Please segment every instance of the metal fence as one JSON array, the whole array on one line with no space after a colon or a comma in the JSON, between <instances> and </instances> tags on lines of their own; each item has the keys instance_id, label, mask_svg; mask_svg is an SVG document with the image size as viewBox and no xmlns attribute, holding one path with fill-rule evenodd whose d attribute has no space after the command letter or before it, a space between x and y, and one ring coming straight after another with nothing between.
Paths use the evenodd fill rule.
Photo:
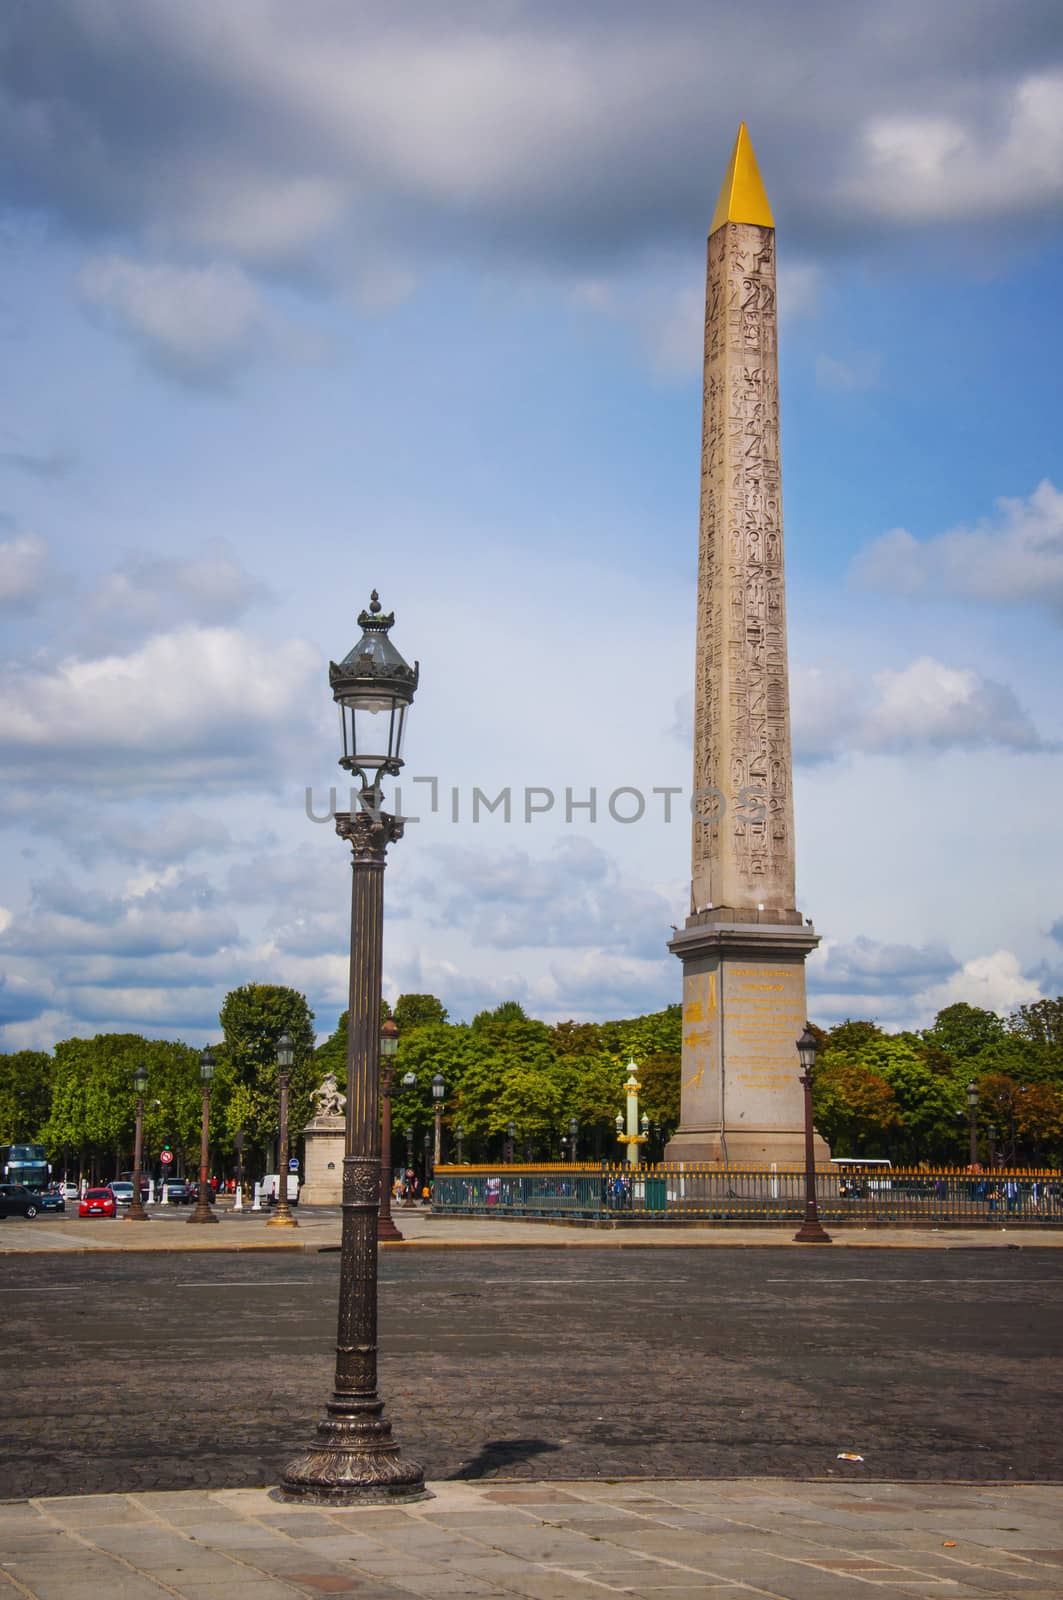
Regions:
<instances>
[{"instance_id":1,"label":"metal fence","mask_svg":"<svg viewBox=\"0 0 1063 1600\"><path fill-rule=\"evenodd\" d=\"M797 1221L804 1216L805 1178L803 1170L697 1165L543 1165L439 1166L434 1176L433 1213L553 1219L578 1223L639 1224L725 1223L760 1224ZM815 1175L820 1219L827 1223L932 1225L1063 1226L1063 1173L1050 1170L897 1169L820 1167Z\"/></svg>"}]
</instances>

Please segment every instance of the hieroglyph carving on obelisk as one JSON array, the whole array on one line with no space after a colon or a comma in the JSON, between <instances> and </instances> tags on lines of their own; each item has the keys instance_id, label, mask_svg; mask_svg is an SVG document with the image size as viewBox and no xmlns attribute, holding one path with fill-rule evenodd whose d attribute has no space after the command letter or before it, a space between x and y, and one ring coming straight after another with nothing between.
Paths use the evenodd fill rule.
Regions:
<instances>
[{"instance_id":1,"label":"hieroglyph carving on obelisk","mask_svg":"<svg viewBox=\"0 0 1063 1600\"><path fill-rule=\"evenodd\" d=\"M794 845L780 473L775 236L772 216L744 123L739 131L708 239L693 776L697 793L692 848L692 911L733 910L740 922L745 911L789 913L795 921Z\"/></svg>"}]
</instances>

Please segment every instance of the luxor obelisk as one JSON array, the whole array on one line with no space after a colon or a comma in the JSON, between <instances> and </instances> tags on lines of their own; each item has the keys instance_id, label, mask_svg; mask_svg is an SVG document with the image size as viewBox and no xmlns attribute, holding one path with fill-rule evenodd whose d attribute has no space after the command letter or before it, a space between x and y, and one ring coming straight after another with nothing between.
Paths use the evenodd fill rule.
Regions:
<instances>
[{"instance_id":1,"label":"luxor obelisk","mask_svg":"<svg viewBox=\"0 0 1063 1600\"><path fill-rule=\"evenodd\" d=\"M668 1161L799 1162L803 1159L803 1105L795 1043L806 1022L805 959L819 939L795 907L795 863L779 444L775 235L773 219L745 125L740 126L708 237L694 735L694 812L690 916L668 947L683 964L682 1123L665 1151Z\"/></svg>"}]
</instances>

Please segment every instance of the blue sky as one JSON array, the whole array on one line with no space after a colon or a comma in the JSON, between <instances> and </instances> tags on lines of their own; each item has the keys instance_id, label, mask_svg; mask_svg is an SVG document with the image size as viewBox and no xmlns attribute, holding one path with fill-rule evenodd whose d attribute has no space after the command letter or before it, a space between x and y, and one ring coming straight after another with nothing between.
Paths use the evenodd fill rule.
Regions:
<instances>
[{"instance_id":1,"label":"blue sky","mask_svg":"<svg viewBox=\"0 0 1063 1600\"><path fill-rule=\"evenodd\" d=\"M305 988L324 1033L345 1001L347 877L343 846L304 811L339 776L325 664L348 650L372 586L397 613L396 642L423 670L408 736L409 776L438 777L440 810L427 812L428 785L405 785L403 809L423 814L394 852L388 876L387 990L434 989L457 1017L511 996L545 1017L627 1015L678 998L679 971L663 944L687 906L689 828L651 789L689 784L704 235L738 121L748 121L779 228L784 493L801 904L825 938L808 969L813 1016L921 1024L954 998L1006 1009L1063 987L1058 670L1063 597L1063 318L1063 21L1051 0L876 6L825 4L394 5L187 0L179 9L116 0L61 0L0 18L0 137L13 156L0 177L0 329L6 382L0 415L0 774L0 1047L11 1048L114 1027L198 1041L213 1036L224 992L251 979ZM514 791L514 819L469 817L475 787ZM611 819L607 797L621 785L648 795L639 822ZM553 791L553 809L522 820L527 786ZM563 807L596 788L598 817Z\"/></svg>"}]
</instances>

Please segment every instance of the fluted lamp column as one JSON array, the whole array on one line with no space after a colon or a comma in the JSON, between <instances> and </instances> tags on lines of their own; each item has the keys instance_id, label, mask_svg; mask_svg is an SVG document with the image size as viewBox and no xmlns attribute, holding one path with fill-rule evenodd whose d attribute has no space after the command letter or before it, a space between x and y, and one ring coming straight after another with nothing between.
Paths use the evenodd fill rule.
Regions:
<instances>
[{"instance_id":1,"label":"fluted lamp column","mask_svg":"<svg viewBox=\"0 0 1063 1600\"><path fill-rule=\"evenodd\" d=\"M211 1050L207 1049L201 1053L199 1068L202 1087L201 1142L197 1204L187 1221L192 1224L216 1224L218 1219L209 1202L209 1139L210 1085L215 1069L215 1059Z\"/></svg>"},{"instance_id":2,"label":"fluted lamp column","mask_svg":"<svg viewBox=\"0 0 1063 1600\"><path fill-rule=\"evenodd\" d=\"M144 1099L148 1082L147 1070L141 1065L135 1069L132 1078L136 1099L132 1194L125 1218L126 1222L141 1222L150 1220L143 1204L141 1192L141 1174L142 1160Z\"/></svg>"},{"instance_id":3,"label":"fluted lamp column","mask_svg":"<svg viewBox=\"0 0 1063 1600\"><path fill-rule=\"evenodd\" d=\"M805 1171L805 1218L794 1237L795 1242L828 1244L833 1241L823 1228L818 1217L812 1096L814 1063L818 1048L816 1037L807 1024L796 1045L802 1071L800 1079L804 1095Z\"/></svg>"},{"instance_id":4,"label":"fluted lamp column","mask_svg":"<svg viewBox=\"0 0 1063 1600\"><path fill-rule=\"evenodd\" d=\"M346 1114L338 1325L334 1387L310 1448L286 1467L279 1490L282 1498L328 1504L362 1504L426 1498L421 1466L401 1458L377 1390L377 1225L380 1173L379 1071L383 920L383 879L388 845L403 836L403 819L383 811L383 779L401 772L403 725L417 685L419 668L410 668L388 636L395 616L383 615L375 590L369 608L358 617L363 634L341 664L330 663L330 685L341 714L344 768L362 784L357 809L336 816L336 829L352 850L352 905Z\"/></svg>"},{"instance_id":5,"label":"fluted lamp column","mask_svg":"<svg viewBox=\"0 0 1063 1600\"><path fill-rule=\"evenodd\" d=\"M277 1040L275 1048L277 1068L278 1096L278 1189L275 1211L267 1223L268 1227L293 1228L298 1226L291 1209L288 1192L288 1173L289 1153L288 1120L290 1075L294 1059L294 1044L286 1030Z\"/></svg>"},{"instance_id":6,"label":"fluted lamp column","mask_svg":"<svg viewBox=\"0 0 1063 1600\"><path fill-rule=\"evenodd\" d=\"M392 1218L392 1103L394 1064L399 1042L399 1028L389 1017L382 1023L379 1040L381 1109L380 1156L381 1161L377 1229L378 1241L402 1241L404 1237Z\"/></svg>"}]
</instances>

